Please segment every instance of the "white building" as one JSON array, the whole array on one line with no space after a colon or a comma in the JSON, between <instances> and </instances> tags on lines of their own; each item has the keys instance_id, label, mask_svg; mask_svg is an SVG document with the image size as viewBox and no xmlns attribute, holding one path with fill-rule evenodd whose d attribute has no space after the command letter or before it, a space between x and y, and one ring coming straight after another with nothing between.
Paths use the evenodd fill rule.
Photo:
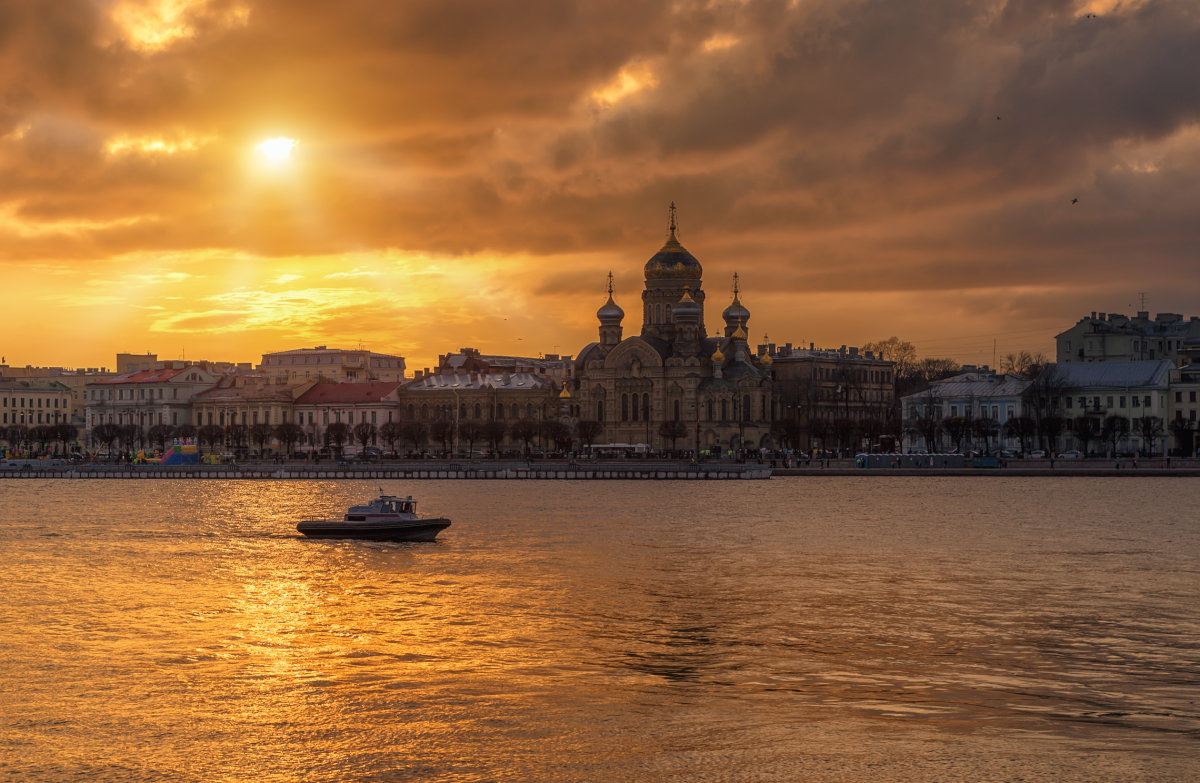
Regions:
<instances>
[{"instance_id":1,"label":"white building","mask_svg":"<svg viewBox=\"0 0 1200 783\"><path fill-rule=\"evenodd\" d=\"M159 363L159 368L89 381L86 385L86 427L89 432L100 424L135 425L145 428L158 424L176 426L191 423L191 401L195 395L214 386L219 378L215 374L200 366L168 361Z\"/></svg>"},{"instance_id":2,"label":"white building","mask_svg":"<svg viewBox=\"0 0 1200 783\"><path fill-rule=\"evenodd\" d=\"M1170 433L1166 426L1171 413L1170 402L1170 380L1174 362L1168 358L1154 361L1064 363L1050 366L1056 367L1064 387L1060 409L1064 417L1077 423L1061 435L1063 449L1085 450L1084 438L1079 437L1079 417L1095 417L1101 425L1109 417L1121 417L1128 421L1128 434L1119 439L1115 446L1115 454L1135 452L1166 455ZM1092 437L1086 448L1093 453L1105 455L1114 450L1113 445Z\"/></svg>"},{"instance_id":3,"label":"white building","mask_svg":"<svg viewBox=\"0 0 1200 783\"><path fill-rule=\"evenodd\" d=\"M1138 311L1135 317L1114 313L1092 312L1090 317L1081 318L1074 326L1056 336L1057 355L1055 360L1061 364L1073 363L1150 361L1169 359L1178 364L1180 351L1187 342L1200 338L1200 318L1194 316L1185 320L1183 315L1172 313L1159 313L1151 320L1148 311Z\"/></svg>"},{"instance_id":4,"label":"white building","mask_svg":"<svg viewBox=\"0 0 1200 783\"><path fill-rule=\"evenodd\" d=\"M967 365L960 374L932 383L927 390L902 398L901 407L906 451L945 451L960 447L997 450L1002 449L1019 450L1021 446L1019 438L1005 434L1009 422L1025 415L1023 395L1031 382L1016 375L998 373L986 366L979 368ZM955 420L964 423L963 443L958 443L953 430ZM981 436L977 433L990 430L993 434Z\"/></svg>"}]
</instances>

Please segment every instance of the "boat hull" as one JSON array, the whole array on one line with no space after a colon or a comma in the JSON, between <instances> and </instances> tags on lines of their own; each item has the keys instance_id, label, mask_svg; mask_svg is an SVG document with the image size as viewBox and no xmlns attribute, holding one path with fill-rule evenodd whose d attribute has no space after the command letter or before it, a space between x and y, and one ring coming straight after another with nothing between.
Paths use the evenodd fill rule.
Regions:
<instances>
[{"instance_id":1,"label":"boat hull","mask_svg":"<svg viewBox=\"0 0 1200 783\"><path fill-rule=\"evenodd\" d=\"M309 538L355 539L389 541L434 541L439 533L451 524L450 519L438 518L431 518L411 521L382 521L360 522L336 520L313 520L300 522L297 526L297 530Z\"/></svg>"}]
</instances>

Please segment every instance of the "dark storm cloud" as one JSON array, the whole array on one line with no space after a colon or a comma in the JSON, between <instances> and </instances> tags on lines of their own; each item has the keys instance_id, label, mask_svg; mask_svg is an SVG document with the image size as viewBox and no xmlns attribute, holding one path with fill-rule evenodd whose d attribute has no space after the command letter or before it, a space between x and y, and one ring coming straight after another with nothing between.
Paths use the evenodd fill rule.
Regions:
<instances>
[{"instance_id":1,"label":"dark storm cloud","mask_svg":"<svg viewBox=\"0 0 1200 783\"><path fill-rule=\"evenodd\" d=\"M937 290L1010 285L1015 274L1060 284L1099 268L1116 278L1131 253L1175 276L1194 255L1200 175L1200 13L1191 2L1146 2L1087 17L1079 3L985 0L644 3L621 2L250 2L242 19L236 2L211 2L185 18L195 32L158 51L137 50L107 16L109 5L78 0L41 4L4 0L0 13L0 199L19 220L116 222L81 234L5 238L7 258L224 246L270 254L394 248L449 254L619 252L639 267L663 238L666 202L680 202L681 238L709 269L759 269L806 290ZM311 153L304 207L246 187L236 149L289 126ZM187 154L108 153L114 135L173 134L221 139ZM609 106L590 98L625 68L653 79ZM542 286L548 297L578 281L565 272Z\"/></svg>"}]
</instances>

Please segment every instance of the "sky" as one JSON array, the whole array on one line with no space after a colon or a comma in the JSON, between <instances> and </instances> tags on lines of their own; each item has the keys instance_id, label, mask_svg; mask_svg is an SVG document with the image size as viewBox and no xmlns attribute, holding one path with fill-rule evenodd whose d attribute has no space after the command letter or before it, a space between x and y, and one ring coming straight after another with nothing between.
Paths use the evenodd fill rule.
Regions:
<instances>
[{"instance_id":1,"label":"sky","mask_svg":"<svg viewBox=\"0 0 1200 783\"><path fill-rule=\"evenodd\" d=\"M10 365L113 366L116 352L152 352L160 357L257 362L264 352L322 345L365 348L406 357L411 372L464 345L499 354L576 354L595 337L610 270L627 337L641 330L642 267L667 239L668 203L678 205L678 239L703 264L708 326L715 329L738 272L753 345L763 341L835 347L900 336L926 355L985 363L1023 349L1053 355L1053 337L1093 311L1200 313L1200 3L1167 1L1065 0L511 0L0 0L0 353Z\"/></svg>"}]
</instances>

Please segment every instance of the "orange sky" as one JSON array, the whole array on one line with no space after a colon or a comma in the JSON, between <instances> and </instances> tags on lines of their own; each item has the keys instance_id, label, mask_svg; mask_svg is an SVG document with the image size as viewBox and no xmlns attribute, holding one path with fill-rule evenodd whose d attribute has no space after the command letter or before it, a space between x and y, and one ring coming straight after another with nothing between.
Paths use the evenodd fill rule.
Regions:
<instances>
[{"instance_id":1,"label":"orange sky","mask_svg":"<svg viewBox=\"0 0 1200 783\"><path fill-rule=\"evenodd\" d=\"M681 241L704 265L710 325L728 301L732 273L740 273L753 341L854 345L895 335L915 342L921 354L984 362L1024 348L1053 354L1052 336L1091 311L1136 311L1200 313L1200 10L1194 2L1072 2L1064 0L745 0L713 1L279 0L0 0L0 270L5 290L0 352L10 365L112 366L116 351L256 362L263 352L323 344L399 353L412 370L466 344L492 353L576 353L596 335L595 311L605 300L605 276L612 269L628 335L640 330L641 267L666 239L667 203L678 202ZM255 148L276 136L298 141L287 160L274 161Z\"/></svg>"}]
</instances>

